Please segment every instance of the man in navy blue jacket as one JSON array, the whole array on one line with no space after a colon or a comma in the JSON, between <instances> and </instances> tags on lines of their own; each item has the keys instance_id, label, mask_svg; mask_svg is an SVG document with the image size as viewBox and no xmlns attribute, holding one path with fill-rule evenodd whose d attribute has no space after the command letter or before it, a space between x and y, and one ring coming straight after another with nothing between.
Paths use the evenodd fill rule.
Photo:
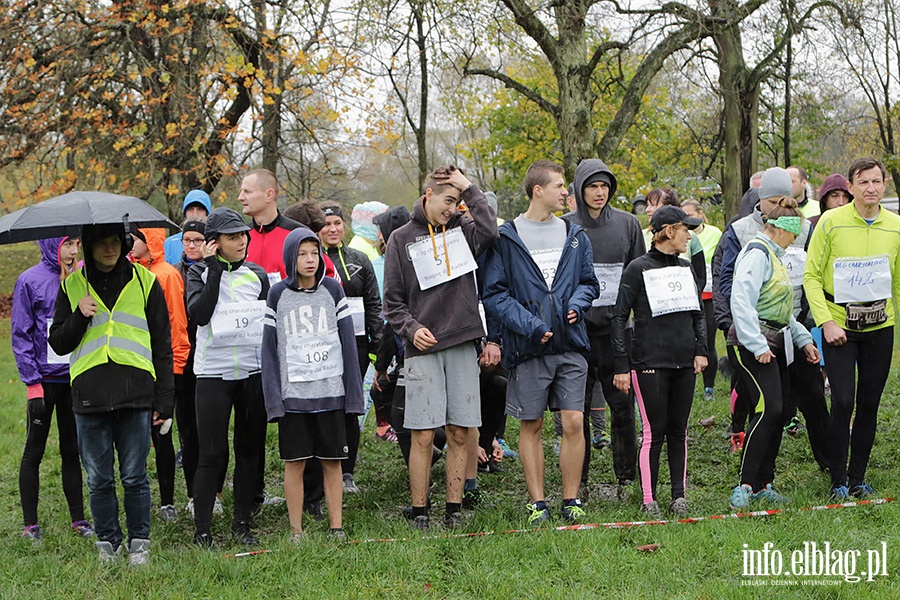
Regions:
<instances>
[{"instance_id":1,"label":"man in navy blue jacket","mask_svg":"<svg viewBox=\"0 0 900 600\"><path fill-rule=\"evenodd\" d=\"M507 414L521 420L519 451L531 500L529 522L536 525L549 518L544 493L544 459L541 436L544 410L561 411L563 425L563 436L560 457L563 493L562 517L571 523L583 520L585 513L577 496L584 449L582 426L589 340L583 316L601 290L593 269L591 244L581 226L558 219L552 212L562 210L568 194L561 166L546 160L539 160L531 165L526 173L524 187L530 202L528 211L499 227L499 238L488 253L483 300L487 313L501 324L504 365L510 372L507 390Z\"/></svg>"}]
</instances>

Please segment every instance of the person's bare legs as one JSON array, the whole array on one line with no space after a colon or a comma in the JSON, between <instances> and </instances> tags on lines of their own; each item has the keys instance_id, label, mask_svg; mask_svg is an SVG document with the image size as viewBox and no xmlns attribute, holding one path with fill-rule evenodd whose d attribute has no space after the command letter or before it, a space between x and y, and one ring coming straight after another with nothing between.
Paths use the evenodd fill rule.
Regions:
<instances>
[{"instance_id":1,"label":"person's bare legs","mask_svg":"<svg viewBox=\"0 0 900 600\"><path fill-rule=\"evenodd\" d=\"M284 486L286 503L289 515L289 519L291 530L293 534L298 534L302 533L302 520L304 493L303 475L305 468L306 460L286 461L285 463Z\"/></svg>"},{"instance_id":2,"label":"person's bare legs","mask_svg":"<svg viewBox=\"0 0 900 600\"><path fill-rule=\"evenodd\" d=\"M413 507L427 507L429 481L432 462L434 431L430 430L411 430L411 436L412 442L410 451L409 464L410 489Z\"/></svg>"},{"instance_id":3,"label":"person's bare legs","mask_svg":"<svg viewBox=\"0 0 900 600\"><path fill-rule=\"evenodd\" d=\"M527 488L533 503L544 499L544 452L541 437L543 425L543 417L535 420L522 420L520 428L519 447L520 460L522 464ZM581 436L581 426L579 422L579 433Z\"/></svg>"},{"instance_id":4,"label":"person's bare legs","mask_svg":"<svg viewBox=\"0 0 900 600\"><path fill-rule=\"evenodd\" d=\"M342 465L340 460L320 460L323 469L324 491L330 526L331 529L342 529L342 498L343 490Z\"/></svg>"},{"instance_id":5,"label":"person's bare legs","mask_svg":"<svg viewBox=\"0 0 900 600\"><path fill-rule=\"evenodd\" d=\"M577 498L583 464L585 448L584 429L584 412L575 410L560 410L563 429L563 435L559 460L562 478L562 490L564 499Z\"/></svg>"},{"instance_id":6,"label":"person's bare legs","mask_svg":"<svg viewBox=\"0 0 900 600\"><path fill-rule=\"evenodd\" d=\"M465 480L477 479L479 440L479 435L478 428L469 428L469 432L467 444L467 455L465 473Z\"/></svg>"},{"instance_id":7,"label":"person's bare legs","mask_svg":"<svg viewBox=\"0 0 900 600\"><path fill-rule=\"evenodd\" d=\"M470 428L447 424L445 428L447 435L448 450L446 460L446 495L447 503L461 503L469 451Z\"/></svg>"}]
</instances>

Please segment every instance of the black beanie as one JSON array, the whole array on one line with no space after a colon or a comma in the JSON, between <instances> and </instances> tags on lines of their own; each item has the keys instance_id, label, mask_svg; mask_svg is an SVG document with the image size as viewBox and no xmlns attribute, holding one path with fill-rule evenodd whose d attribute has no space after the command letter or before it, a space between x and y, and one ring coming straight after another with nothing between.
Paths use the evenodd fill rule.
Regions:
<instances>
[{"instance_id":1,"label":"black beanie","mask_svg":"<svg viewBox=\"0 0 900 600\"><path fill-rule=\"evenodd\" d=\"M586 179L582 186L582 192L589 185L596 182L602 182L606 183L608 187L612 188L611 180L609 174L601 171L593 174Z\"/></svg>"}]
</instances>

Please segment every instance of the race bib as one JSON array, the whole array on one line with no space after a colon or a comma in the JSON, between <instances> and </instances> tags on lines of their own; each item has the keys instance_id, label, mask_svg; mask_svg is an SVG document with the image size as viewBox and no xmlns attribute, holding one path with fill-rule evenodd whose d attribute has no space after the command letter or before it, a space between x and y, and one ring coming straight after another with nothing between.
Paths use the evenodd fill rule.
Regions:
<instances>
[{"instance_id":1,"label":"race bib","mask_svg":"<svg viewBox=\"0 0 900 600\"><path fill-rule=\"evenodd\" d=\"M278 272L268 272L267 276L270 286L270 287L281 281L282 281L282 275Z\"/></svg>"},{"instance_id":2,"label":"race bib","mask_svg":"<svg viewBox=\"0 0 900 600\"><path fill-rule=\"evenodd\" d=\"M790 365L794 362L795 356L795 348L793 343L791 331L789 327L785 327L783 330L784 334L784 343L785 359L786 365Z\"/></svg>"},{"instance_id":3,"label":"race bib","mask_svg":"<svg viewBox=\"0 0 900 600\"><path fill-rule=\"evenodd\" d=\"M542 250L531 252L531 256L538 267L547 286L548 290L551 289L552 285L561 256L562 252L562 248L554 248L556 249Z\"/></svg>"},{"instance_id":4,"label":"race bib","mask_svg":"<svg viewBox=\"0 0 900 600\"><path fill-rule=\"evenodd\" d=\"M444 233L435 235L433 240L429 237L407 245L407 251L414 268L420 288L423 291L477 270L477 264L470 248L460 228L454 228Z\"/></svg>"},{"instance_id":5,"label":"race bib","mask_svg":"<svg viewBox=\"0 0 900 600\"><path fill-rule=\"evenodd\" d=\"M712 275L712 267L711 263L707 263L705 267L706 273L706 281L705 286L703 290L704 293L712 293L713 278Z\"/></svg>"},{"instance_id":6,"label":"race bib","mask_svg":"<svg viewBox=\"0 0 900 600\"><path fill-rule=\"evenodd\" d=\"M792 287L801 287L803 283L804 272L807 255L806 251L801 248L793 246L788 246L782 258L782 262L787 269Z\"/></svg>"},{"instance_id":7,"label":"race bib","mask_svg":"<svg viewBox=\"0 0 900 600\"><path fill-rule=\"evenodd\" d=\"M343 361L338 331L329 333L300 337L288 337L286 345L286 355L288 380L292 383L315 381L343 375Z\"/></svg>"},{"instance_id":8,"label":"race bib","mask_svg":"<svg viewBox=\"0 0 900 600\"><path fill-rule=\"evenodd\" d=\"M853 258L840 258L834 260L834 294L835 302L839 304L854 302L867 303L892 297L892 280L888 255L881 256Z\"/></svg>"},{"instance_id":9,"label":"race bib","mask_svg":"<svg viewBox=\"0 0 900 600\"><path fill-rule=\"evenodd\" d=\"M46 361L48 365L69 364L69 360L70 354L63 356L58 355L52 348L49 343L49 332L53 322L52 319L48 319L47 326L47 359Z\"/></svg>"},{"instance_id":10,"label":"race bib","mask_svg":"<svg viewBox=\"0 0 900 600\"><path fill-rule=\"evenodd\" d=\"M592 302L592 306L611 306L615 305L617 299L624 263L614 263L608 264L594 263L594 271L599 283L600 289L600 293L597 299Z\"/></svg>"},{"instance_id":11,"label":"race bib","mask_svg":"<svg viewBox=\"0 0 900 600\"><path fill-rule=\"evenodd\" d=\"M362 297L346 297L352 319L355 337L365 335L365 311L364 302Z\"/></svg>"},{"instance_id":12,"label":"race bib","mask_svg":"<svg viewBox=\"0 0 900 600\"><path fill-rule=\"evenodd\" d=\"M672 266L656 269L651 269L643 272L643 276L645 288L652 314L655 317L670 313L696 310L700 309L694 277L690 268L681 266Z\"/></svg>"},{"instance_id":13,"label":"race bib","mask_svg":"<svg viewBox=\"0 0 900 600\"><path fill-rule=\"evenodd\" d=\"M263 333L263 319L266 308L265 301L257 300L255 301L233 302L218 303L210 321L213 346L252 345L261 346Z\"/></svg>"}]
</instances>

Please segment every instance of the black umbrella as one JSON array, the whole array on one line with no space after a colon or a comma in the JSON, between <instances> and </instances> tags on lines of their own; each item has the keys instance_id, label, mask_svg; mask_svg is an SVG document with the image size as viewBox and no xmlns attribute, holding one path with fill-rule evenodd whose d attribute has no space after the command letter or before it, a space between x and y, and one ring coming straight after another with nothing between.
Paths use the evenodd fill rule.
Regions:
<instances>
[{"instance_id":1,"label":"black umbrella","mask_svg":"<svg viewBox=\"0 0 900 600\"><path fill-rule=\"evenodd\" d=\"M74 191L27 207L0 218L0 245L54 237L71 236L81 236L82 226L106 224L127 224L133 228L148 228L157 227L178 229L177 225L160 212L139 198L102 192Z\"/></svg>"}]
</instances>

